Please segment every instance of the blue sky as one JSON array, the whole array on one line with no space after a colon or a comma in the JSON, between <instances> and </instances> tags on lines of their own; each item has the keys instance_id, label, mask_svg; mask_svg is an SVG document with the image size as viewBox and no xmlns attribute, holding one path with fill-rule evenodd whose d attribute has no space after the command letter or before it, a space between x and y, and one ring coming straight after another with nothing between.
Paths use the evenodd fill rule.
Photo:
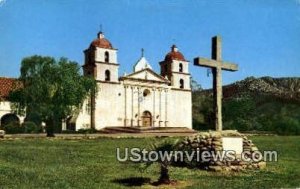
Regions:
<instances>
[{"instance_id":1,"label":"blue sky","mask_svg":"<svg viewBox=\"0 0 300 189\"><path fill-rule=\"evenodd\" d=\"M277 77L300 76L300 0L232 0L226 1L221 0L215 1L193 0L188 1L180 0L129 0L104 0L100 1L88 0L0 0L0 76L13 77L18 77L21 58L35 54L59 57L63 56L83 64L83 50L87 48L98 32L101 23L105 34L115 48L119 49L118 58L120 65L120 74L132 72L132 67L141 55L141 48L145 48L145 55L155 71L159 72L159 61L163 60L171 45L175 43L186 58L191 61L198 56L210 58L211 53L211 36L221 35L223 40L223 60L239 63L239 72L223 72L223 82L226 84L243 79L248 76L270 76ZM207 77L207 69L199 67L194 67L191 62L190 71L193 77L197 81L205 88L211 87L211 76Z\"/></svg>"}]
</instances>

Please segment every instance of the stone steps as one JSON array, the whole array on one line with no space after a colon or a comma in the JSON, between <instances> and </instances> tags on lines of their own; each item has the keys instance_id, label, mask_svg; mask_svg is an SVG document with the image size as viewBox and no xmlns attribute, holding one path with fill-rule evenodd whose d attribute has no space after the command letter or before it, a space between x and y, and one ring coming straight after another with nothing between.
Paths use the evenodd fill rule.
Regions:
<instances>
[{"instance_id":1,"label":"stone steps","mask_svg":"<svg viewBox=\"0 0 300 189\"><path fill-rule=\"evenodd\" d=\"M195 133L197 132L193 130L188 128L182 127L107 127L103 129L102 128L101 132L108 133Z\"/></svg>"}]
</instances>

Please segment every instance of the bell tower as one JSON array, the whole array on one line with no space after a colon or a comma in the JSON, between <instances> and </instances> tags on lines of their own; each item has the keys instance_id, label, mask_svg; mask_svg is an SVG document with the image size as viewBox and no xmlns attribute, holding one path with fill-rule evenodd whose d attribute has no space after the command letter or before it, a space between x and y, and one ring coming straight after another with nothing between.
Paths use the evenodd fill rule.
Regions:
<instances>
[{"instance_id":1,"label":"bell tower","mask_svg":"<svg viewBox=\"0 0 300 189\"><path fill-rule=\"evenodd\" d=\"M173 86L173 88L190 90L190 79L189 66L189 62L185 59L183 55L178 49L176 45L172 45L171 50L165 57L164 61L161 61L160 64L161 70L161 74L163 77L167 77L171 82L171 86Z\"/></svg>"},{"instance_id":2,"label":"bell tower","mask_svg":"<svg viewBox=\"0 0 300 189\"><path fill-rule=\"evenodd\" d=\"M113 83L118 82L118 71L119 65L117 62L117 49L114 49L111 43L105 38L104 33L100 31L97 35L97 39L93 40L88 49L84 50L84 56L85 58L83 67L83 71L85 76L92 76L99 83ZM90 122L91 128L95 128L95 121L96 99L96 95L91 93L90 100L90 113L91 117Z\"/></svg>"},{"instance_id":3,"label":"bell tower","mask_svg":"<svg viewBox=\"0 0 300 189\"><path fill-rule=\"evenodd\" d=\"M118 82L118 71L119 65L117 62L117 49L114 49L111 43L105 37L103 33L104 32L99 32L96 39L92 41L92 42L89 47L89 48L84 51L85 59L85 63L83 67L84 73L85 74L83 75L92 76L98 81L103 82Z\"/></svg>"}]
</instances>

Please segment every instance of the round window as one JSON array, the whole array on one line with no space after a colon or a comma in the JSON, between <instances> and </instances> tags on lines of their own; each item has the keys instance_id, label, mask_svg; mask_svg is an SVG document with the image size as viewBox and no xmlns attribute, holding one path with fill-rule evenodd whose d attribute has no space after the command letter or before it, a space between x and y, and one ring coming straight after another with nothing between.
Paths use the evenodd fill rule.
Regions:
<instances>
[{"instance_id":1,"label":"round window","mask_svg":"<svg viewBox=\"0 0 300 189\"><path fill-rule=\"evenodd\" d=\"M150 90L149 89L145 89L143 92L143 96L145 97L149 95L150 95Z\"/></svg>"}]
</instances>

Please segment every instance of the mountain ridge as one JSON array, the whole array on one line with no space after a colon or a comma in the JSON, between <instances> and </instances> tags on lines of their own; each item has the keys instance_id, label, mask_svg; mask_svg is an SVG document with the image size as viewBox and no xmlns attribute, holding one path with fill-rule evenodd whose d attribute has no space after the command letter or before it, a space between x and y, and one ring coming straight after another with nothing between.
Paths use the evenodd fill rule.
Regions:
<instances>
[{"instance_id":1,"label":"mountain ridge","mask_svg":"<svg viewBox=\"0 0 300 189\"><path fill-rule=\"evenodd\" d=\"M286 77L282 78L262 77L258 78L252 77L248 77L240 81L235 82L231 84L223 86L222 114L223 120L223 129L236 129L240 131L266 131L284 135L300 135L300 77ZM211 88L207 90L194 90L192 94L193 110L193 128L199 130L214 129L213 124L214 126L213 92Z\"/></svg>"},{"instance_id":2,"label":"mountain ridge","mask_svg":"<svg viewBox=\"0 0 300 189\"><path fill-rule=\"evenodd\" d=\"M271 96L284 100L289 100L294 101L300 103L300 77L285 77L275 78L267 76L256 78L252 76L228 85L223 86L223 97L225 100L229 98L235 97L239 97L247 94L258 95L256 94ZM212 89L201 90L200 94L201 93L208 94L212 95Z\"/></svg>"}]
</instances>

